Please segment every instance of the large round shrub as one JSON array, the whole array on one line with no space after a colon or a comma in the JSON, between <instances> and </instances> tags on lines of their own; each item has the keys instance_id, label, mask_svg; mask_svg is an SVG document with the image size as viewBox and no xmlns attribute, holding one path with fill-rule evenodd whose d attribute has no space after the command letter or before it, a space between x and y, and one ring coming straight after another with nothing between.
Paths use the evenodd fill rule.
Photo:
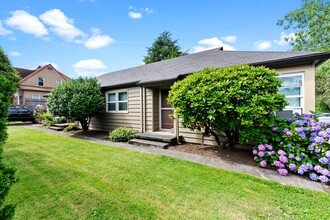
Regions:
<instances>
[{"instance_id":1,"label":"large round shrub","mask_svg":"<svg viewBox=\"0 0 330 220\"><path fill-rule=\"evenodd\" d=\"M231 147L238 143L247 143L251 141L265 142L265 137L262 133L262 129L272 123L275 118L274 113L276 111L282 110L286 104L284 95L278 94L278 88L282 83L277 79L278 73L274 70L263 67L255 67L247 65L242 65L218 69L212 68L207 68L200 72L197 72L174 84L171 89L168 100L175 110L175 112L182 121L183 126L193 129L197 129L202 130L213 135L220 146L220 143L217 132L225 133L227 140L222 146L227 146Z\"/></svg>"}]
</instances>

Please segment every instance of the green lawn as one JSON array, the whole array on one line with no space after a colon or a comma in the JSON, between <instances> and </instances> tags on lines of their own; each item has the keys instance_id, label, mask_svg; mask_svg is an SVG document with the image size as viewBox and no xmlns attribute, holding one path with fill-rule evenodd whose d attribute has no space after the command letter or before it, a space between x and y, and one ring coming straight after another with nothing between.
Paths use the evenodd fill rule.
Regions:
<instances>
[{"instance_id":1,"label":"green lawn","mask_svg":"<svg viewBox=\"0 0 330 220\"><path fill-rule=\"evenodd\" d=\"M136 152L107 146L92 144L86 141L65 137L31 129L24 127L14 126L9 128L9 138L4 148L6 160L18 169L17 174L19 181L12 189L6 202L17 204L16 213L16 219L259 219L330 219L330 199L329 194L317 192L286 186L264 180L247 175L227 171L164 156Z\"/></svg>"}]
</instances>

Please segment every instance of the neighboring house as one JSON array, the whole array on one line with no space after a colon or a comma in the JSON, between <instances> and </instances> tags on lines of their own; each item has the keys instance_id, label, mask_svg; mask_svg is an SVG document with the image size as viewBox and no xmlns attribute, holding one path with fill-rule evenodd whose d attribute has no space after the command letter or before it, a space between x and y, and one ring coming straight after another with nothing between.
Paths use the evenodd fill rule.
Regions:
<instances>
[{"instance_id":1,"label":"neighboring house","mask_svg":"<svg viewBox=\"0 0 330 220\"><path fill-rule=\"evenodd\" d=\"M276 69L280 74L279 79L283 81L283 85L280 89L281 93L285 94L289 105L287 108L300 113L307 113L315 109L315 68L330 57L330 53L290 52L258 52L236 51L224 51L219 48L210 50L149 64L105 74L97 77L104 94L106 106L103 113L100 113L92 119L91 125L92 129L109 131L119 127L127 127L132 128L141 132L165 131L174 133L177 137L181 134L186 142L197 143L202 143L202 134L197 131L193 131L179 126L178 120L172 121L169 115L173 114L172 108L167 102L168 93L171 85L177 81L182 79L193 72L200 71L206 67L214 67L218 68L243 64L249 64L255 66L264 66ZM203 142L206 144L216 144L210 137Z\"/></svg>"},{"instance_id":2,"label":"neighboring house","mask_svg":"<svg viewBox=\"0 0 330 220\"><path fill-rule=\"evenodd\" d=\"M53 88L65 81L69 80L71 79L57 70L50 64L41 67L40 65L36 70L31 70L19 68L15 68L21 77L20 82L19 80L18 88L17 92L13 95L12 104L15 105L22 105L27 106L32 111L37 104L46 104L46 97L50 92Z\"/></svg>"}]
</instances>

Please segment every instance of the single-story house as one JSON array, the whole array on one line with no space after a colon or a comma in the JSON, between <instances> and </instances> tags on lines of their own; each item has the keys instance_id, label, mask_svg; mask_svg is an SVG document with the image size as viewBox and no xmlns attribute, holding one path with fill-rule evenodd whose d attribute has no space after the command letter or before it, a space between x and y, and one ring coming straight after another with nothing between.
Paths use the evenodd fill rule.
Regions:
<instances>
[{"instance_id":1,"label":"single-story house","mask_svg":"<svg viewBox=\"0 0 330 220\"><path fill-rule=\"evenodd\" d=\"M285 94L289 105L287 108L300 113L308 113L315 110L315 68L330 58L330 53L322 52L274 52L240 51L225 51L218 48L205 51L158 62L104 74L96 78L101 85L106 106L103 112L92 118L91 125L92 129L99 130L110 131L119 127L127 127L132 128L140 132L146 132L165 131L173 133L177 136L181 135L186 142L197 143L202 143L202 134L198 131L192 131L186 128L180 127L178 120L172 121L169 116L174 113L171 107L167 102L167 98L170 87L177 81L182 79L193 72L200 71L206 67L214 67L218 68L243 64L247 64L255 66L264 66L275 69L280 73L279 79L283 81L283 85L280 89L281 93ZM203 143L212 145L216 143L211 138L205 139Z\"/></svg>"}]
</instances>

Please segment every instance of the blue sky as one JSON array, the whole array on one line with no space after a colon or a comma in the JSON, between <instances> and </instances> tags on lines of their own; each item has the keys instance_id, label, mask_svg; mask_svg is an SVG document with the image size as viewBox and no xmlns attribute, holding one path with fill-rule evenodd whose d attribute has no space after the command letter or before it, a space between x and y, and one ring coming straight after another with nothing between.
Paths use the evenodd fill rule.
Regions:
<instances>
[{"instance_id":1,"label":"blue sky","mask_svg":"<svg viewBox=\"0 0 330 220\"><path fill-rule=\"evenodd\" d=\"M0 45L8 55L14 67L33 69L40 65L51 63L59 70L69 76L75 78L79 76L94 76L99 74L141 65L146 54L146 47L150 46L160 33L164 31L171 31L173 39L177 39L181 48L191 53L222 46L227 50L252 50L275 51L286 51L291 48L282 38L293 33L275 25L276 21L292 10L299 8L301 4L300 0L195 0L191 1L180 0L23 0L0 0Z\"/></svg>"}]
</instances>

